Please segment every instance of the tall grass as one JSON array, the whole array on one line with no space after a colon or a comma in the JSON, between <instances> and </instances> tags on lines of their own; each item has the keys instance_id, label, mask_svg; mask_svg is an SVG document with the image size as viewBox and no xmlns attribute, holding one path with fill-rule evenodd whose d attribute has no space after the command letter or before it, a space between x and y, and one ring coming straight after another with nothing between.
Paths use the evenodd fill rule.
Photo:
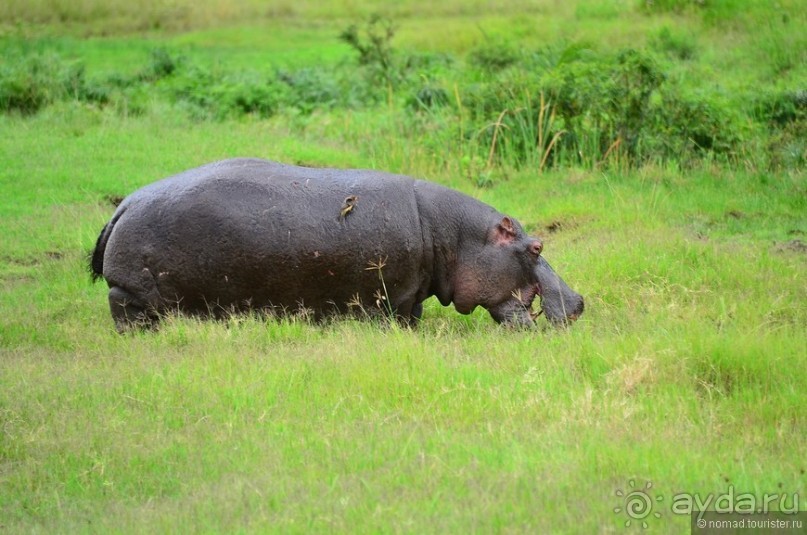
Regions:
<instances>
[{"instance_id":1,"label":"tall grass","mask_svg":"<svg viewBox=\"0 0 807 535\"><path fill-rule=\"evenodd\" d=\"M453 137L480 184L489 184L493 165L544 169L554 165L625 168L651 162L691 165L701 160L717 160L730 165L759 168L799 167L803 158L783 155L804 152L797 141L805 129L802 103L788 124L768 129L757 112L761 94L772 93L782 100L798 89L805 64L798 59L798 38L782 39L780 26L794 24L800 14L786 8L772 9L767 15L793 16L794 22L770 22L770 32L745 37L743 46L752 57L762 50L774 69L790 77L782 84L769 77L761 87L738 87L706 86L680 73L698 76L705 70L725 68L719 59L698 54L693 37L672 36L667 26L649 36L649 47L605 49L580 41L559 40L533 50L496 37L470 50L467 63L451 56L398 49L392 45L399 26L381 15L371 15L366 25L346 24L340 33L331 31L331 41L339 34L355 56L330 65L283 68L270 65L249 69L209 67L167 48L155 48L146 64L134 72L114 72L104 76L86 75L83 64L63 61L53 54L19 52L29 47L10 47L9 63L0 70L0 110L33 113L57 100L72 99L115 108L126 114L141 114L156 101L168 101L197 120L222 120L249 114L265 118L279 113L308 114L336 108L377 108L427 130L425 142L439 145Z\"/></svg>"},{"instance_id":2,"label":"tall grass","mask_svg":"<svg viewBox=\"0 0 807 535\"><path fill-rule=\"evenodd\" d=\"M406 0L380 7L377 3L369 1L354 2L350 4L305 1L277 0L268 4L255 0L175 0L169 3L157 0L112 0L105 2L94 0L81 0L66 2L59 0L9 0L0 5L0 22L11 23L64 24L95 35L108 35L118 33L152 31L179 31L203 27L219 26L223 23L253 22L257 20L292 19L344 20L366 17L381 11L388 16L399 18L408 17L487 15L539 12L546 8L558 8L548 0L535 1L517 0L504 7L480 0L466 0L438 3L424 2L420 0Z\"/></svg>"},{"instance_id":3,"label":"tall grass","mask_svg":"<svg viewBox=\"0 0 807 535\"><path fill-rule=\"evenodd\" d=\"M368 80L349 48L339 60L278 73L273 66L223 68L210 58L238 66L241 52L209 43L203 52L158 35L170 54L143 57L111 73L94 63L102 52L124 61L134 57L116 40L34 40L23 44L59 68L85 59L80 87L109 88L107 103L71 94L50 98L33 113L0 113L0 454L0 532L489 532L621 533L627 520L616 492L651 480L662 518L646 518L654 531L676 533L689 530L689 518L672 514L669 501L675 493L797 493L804 510L807 364L807 265L804 261L807 203L803 159L776 166L734 163L713 154L625 163L626 149L609 130L571 144L559 98L538 86L497 95L489 86L529 78L564 61L601 61L615 52L604 45L549 47L530 57L528 47L515 46L517 60L498 70L400 47L396 60L419 57L409 82L349 103L337 77L326 77L342 66L358 87ZM246 155L316 166L376 168L419 176L460 189L512 215L545 243L544 255L563 278L586 298L586 312L572 328L511 331L498 327L482 309L466 317L429 300L417 329L349 318L315 325L301 318L233 317L216 323L169 317L159 331L116 335L102 284L90 284L85 255L114 209L110 201L164 176L217 159ZM802 107L788 77L783 86L768 85L741 110L758 131L738 131L745 151L764 140L779 154L801 144ZM682 60L671 43L650 45L675 52L652 57L671 78L713 67L727 86L741 85L733 69L717 69L711 45L738 29L724 27L719 34L696 32L697 55ZM658 92L647 104L680 116L736 113L731 100ZM250 92L252 76L272 78L278 105L272 112L220 110ZM553 5L564 20L597 21L608 35L618 34L613 5ZM281 43L313 41L327 54L335 32L307 27L277 35ZM645 35L654 37L673 15L698 24L702 11L677 15L634 12ZM287 8L301 17L332 12L338 5L297 3ZM424 6L425 13L463 13L482 4L447 3ZM414 21L417 3L402 2L393 9ZM0 9L45 9L48 4L11 3ZM153 41L129 37L126 42L145 52ZM20 46L18 36L0 41L4 51ZM102 27L109 18L101 11L87 23ZM252 28L243 39L273 40ZM446 36L453 44L474 40L466 34ZM205 39L219 32L190 34L183 39ZM355 2L349 17L369 6Z\"/></svg>"}]
</instances>

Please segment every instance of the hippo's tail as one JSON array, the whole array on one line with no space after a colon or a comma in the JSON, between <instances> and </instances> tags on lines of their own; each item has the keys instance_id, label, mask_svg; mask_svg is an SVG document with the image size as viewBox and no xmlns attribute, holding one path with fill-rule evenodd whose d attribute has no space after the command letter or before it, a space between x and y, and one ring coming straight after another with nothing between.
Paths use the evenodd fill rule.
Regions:
<instances>
[{"instance_id":1,"label":"hippo's tail","mask_svg":"<svg viewBox=\"0 0 807 535\"><path fill-rule=\"evenodd\" d=\"M103 277L103 272L104 256L107 242L115 224L122 214L122 210L118 210L111 220L104 226L96 242L95 248L88 256L88 266L93 283Z\"/></svg>"},{"instance_id":2,"label":"hippo's tail","mask_svg":"<svg viewBox=\"0 0 807 535\"><path fill-rule=\"evenodd\" d=\"M107 223L102 230L96 242L94 250L88 255L89 264L88 266L93 283L94 282L103 277L103 260L108 234L107 230L109 229L110 223Z\"/></svg>"}]
</instances>

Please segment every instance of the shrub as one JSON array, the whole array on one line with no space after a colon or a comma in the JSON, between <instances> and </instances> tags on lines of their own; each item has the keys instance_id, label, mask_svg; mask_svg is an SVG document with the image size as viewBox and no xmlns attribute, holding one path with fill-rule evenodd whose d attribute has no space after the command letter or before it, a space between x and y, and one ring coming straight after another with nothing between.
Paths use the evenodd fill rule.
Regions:
<instances>
[{"instance_id":1,"label":"shrub","mask_svg":"<svg viewBox=\"0 0 807 535\"><path fill-rule=\"evenodd\" d=\"M102 105L107 104L111 98L112 89L109 84L99 80L87 80L85 73L85 67L80 64L73 64L62 70L61 79L61 84L63 91L60 96L86 102Z\"/></svg>"},{"instance_id":2,"label":"shrub","mask_svg":"<svg viewBox=\"0 0 807 535\"><path fill-rule=\"evenodd\" d=\"M416 52L407 54L403 63L405 72L411 71L420 76L424 76L431 77L439 73L444 73L455 64L454 58L448 54L431 52Z\"/></svg>"},{"instance_id":3,"label":"shrub","mask_svg":"<svg viewBox=\"0 0 807 535\"><path fill-rule=\"evenodd\" d=\"M0 110L7 112L15 111L24 114L31 114L35 113L44 106L62 97L65 90L63 82L65 66L60 59L54 56L33 55L29 56L7 58L0 67Z\"/></svg>"},{"instance_id":4,"label":"shrub","mask_svg":"<svg viewBox=\"0 0 807 535\"><path fill-rule=\"evenodd\" d=\"M218 105L214 86L219 82L209 70L195 66L183 69L170 79L165 81L161 86L171 100L188 109L194 118L212 118L218 114L216 109Z\"/></svg>"},{"instance_id":5,"label":"shrub","mask_svg":"<svg viewBox=\"0 0 807 535\"><path fill-rule=\"evenodd\" d=\"M470 64L475 66L486 72L494 72L502 70L516 63L519 58L518 52L511 44L504 42L497 42L487 42L482 45L477 47L470 52L469 57Z\"/></svg>"},{"instance_id":6,"label":"shrub","mask_svg":"<svg viewBox=\"0 0 807 535\"><path fill-rule=\"evenodd\" d=\"M193 67L180 73L164 86L173 100L189 108L193 117L222 119L245 114L253 114L263 117L269 117L277 112L285 98L285 91L283 86L268 76L250 71L215 75L208 70L198 67Z\"/></svg>"},{"instance_id":7,"label":"shrub","mask_svg":"<svg viewBox=\"0 0 807 535\"><path fill-rule=\"evenodd\" d=\"M629 49L614 53L600 53L581 43L559 43L534 51L515 50L510 44L488 43L472 52L468 61L479 69L452 69L452 58L439 54L396 55L391 47L394 25L379 17L372 17L364 28L352 26L341 35L358 53L358 65L345 62L329 68L308 68L265 73L257 71L219 71L190 64L164 48L152 51L144 67L132 75L115 74L102 79L89 79L83 66L43 54L9 55L0 66L0 111L30 114L57 100L71 99L111 107L123 114L142 114L155 99L167 99L199 119L222 119L250 114L266 118L286 108L302 114L338 107L372 107L382 101L414 112L404 118L417 128L427 128L421 133L423 144L460 152L468 161L469 176L486 183L496 164L543 168L558 164L596 167L613 157L621 164L637 165L650 160L690 162L706 156L733 160L740 155L766 154L772 166L803 167L807 134L807 94L805 90L769 93L748 100L737 95L733 106L716 90L688 91L686 83L670 80L651 52ZM651 41L654 50L683 59L693 56L697 46L686 36L664 28Z\"/></svg>"},{"instance_id":8,"label":"shrub","mask_svg":"<svg viewBox=\"0 0 807 535\"><path fill-rule=\"evenodd\" d=\"M766 145L766 149L770 164L772 168L803 169L807 163L807 126L803 121L801 124L795 123L791 126L772 133L768 139Z\"/></svg>"},{"instance_id":9,"label":"shrub","mask_svg":"<svg viewBox=\"0 0 807 535\"><path fill-rule=\"evenodd\" d=\"M276 114L283 100L283 88L267 77L261 76L256 73L244 73L225 77L213 90L214 97L221 103L218 107L220 116L225 116L241 114L255 114L264 118Z\"/></svg>"},{"instance_id":10,"label":"shrub","mask_svg":"<svg viewBox=\"0 0 807 535\"><path fill-rule=\"evenodd\" d=\"M346 43L358 53L358 63L366 68L373 81L382 81L390 85L395 85L403 79L404 73L401 66L397 64L391 42L397 30L391 20L376 14L371 16L365 26L361 29L357 24L352 24L340 33L339 38Z\"/></svg>"},{"instance_id":11,"label":"shrub","mask_svg":"<svg viewBox=\"0 0 807 535\"><path fill-rule=\"evenodd\" d=\"M807 119L807 90L799 90L774 93L770 93L757 98L754 102L752 108L753 116L757 119L775 127L783 127L790 123Z\"/></svg>"},{"instance_id":12,"label":"shrub","mask_svg":"<svg viewBox=\"0 0 807 535\"><path fill-rule=\"evenodd\" d=\"M317 108L329 109L343 102L342 97L344 93L341 89L334 73L322 69L306 68L296 71L281 71L277 73L277 79L288 87L284 104L294 108L305 114L309 114Z\"/></svg>"},{"instance_id":13,"label":"shrub","mask_svg":"<svg viewBox=\"0 0 807 535\"><path fill-rule=\"evenodd\" d=\"M584 42L573 42L571 43L561 42L557 44L546 46L538 50L521 53L522 63L526 71L536 74L542 75L551 71L557 68L561 65L576 62L595 62L599 60L599 55L594 51L590 45Z\"/></svg>"},{"instance_id":14,"label":"shrub","mask_svg":"<svg viewBox=\"0 0 807 535\"><path fill-rule=\"evenodd\" d=\"M653 58L631 49L620 53L609 80L607 105L608 117L611 122L606 130L620 138L629 156L637 158L637 140L651 121L650 99L653 92L660 87L666 78Z\"/></svg>"},{"instance_id":15,"label":"shrub","mask_svg":"<svg viewBox=\"0 0 807 535\"><path fill-rule=\"evenodd\" d=\"M673 32L668 27L664 27L650 41L651 46L656 50L672 58L682 60L690 60L695 58L697 54L697 45L692 35L681 32Z\"/></svg>"},{"instance_id":16,"label":"shrub","mask_svg":"<svg viewBox=\"0 0 807 535\"><path fill-rule=\"evenodd\" d=\"M772 167L797 168L803 168L807 160L807 90L772 93L757 98L752 107L752 116L765 124L768 129L768 138L766 144L766 150Z\"/></svg>"},{"instance_id":17,"label":"shrub","mask_svg":"<svg viewBox=\"0 0 807 535\"><path fill-rule=\"evenodd\" d=\"M150 82L156 81L168 77L175 73L181 61L178 57L172 56L168 50L164 48L158 48L151 51L149 61L146 67L140 72L138 76L140 80Z\"/></svg>"},{"instance_id":18,"label":"shrub","mask_svg":"<svg viewBox=\"0 0 807 535\"><path fill-rule=\"evenodd\" d=\"M713 96L703 93L685 94L674 86L663 90L660 103L656 108L655 122L647 152L668 160L678 157L684 159L708 153L726 157L735 153L740 142L743 128L740 119L730 105Z\"/></svg>"},{"instance_id":19,"label":"shrub","mask_svg":"<svg viewBox=\"0 0 807 535\"><path fill-rule=\"evenodd\" d=\"M442 88L429 83L426 83L418 89L416 93L407 99L407 107L414 110L426 110L432 108L440 107L448 105L450 101L447 92Z\"/></svg>"},{"instance_id":20,"label":"shrub","mask_svg":"<svg viewBox=\"0 0 807 535\"><path fill-rule=\"evenodd\" d=\"M112 92L109 86L100 81L90 81L84 80L76 93L76 99L83 101L103 105L109 103L112 97Z\"/></svg>"},{"instance_id":21,"label":"shrub","mask_svg":"<svg viewBox=\"0 0 807 535\"><path fill-rule=\"evenodd\" d=\"M0 111L27 114L35 113L48 104L65 99L72 99L100 104L106 104L110 98L110 88L101 81L90 81L86 79L84 65L66 62L54 55L28 55L26 56L11 56L0 68Z\"/></svg>"},{"instance_id":22,"label":"shrub","mask_svg":"<svg viewBox=\"0 0 807 535\"><path fill-rule=\"evenodd\" d=\"M543 84L550 99L554 104L564 129L570 134L564 137L562 145L568 153L577 154L592 161L591 151L604 155L615 142L632 160L641 157L637 151L638 140L650 123L650 104L651 96L665 80L665 76L653 59L647 55L630 49L621 52L614 57L601 57L594 60L569 61L560 64L545 77Z\"/></svg>"},{"instance_id":23,"label":"shrub","mask_svg":"<svg viewBox=\"0 0 807 535\"><path fill-rule=\"evenodd\" d=\"M675 82L670 82L658 63L648 54L630 49L611 55L598 55L593 52L567 48L568 54L547 53L540 55L546 72L533 74L518 70L489 83L467 86L462 98L475 125L473 143L477 144L479 153L486 151L489 165L494 159L517 165L530 165L541 168L559 163L597 166L612 155L628 165L637 165L649 160L692 160L707 154L730 158L737 153L744 127L738 112L717 96L710 94L684 94Z\"/></svg>"}]
</instances>

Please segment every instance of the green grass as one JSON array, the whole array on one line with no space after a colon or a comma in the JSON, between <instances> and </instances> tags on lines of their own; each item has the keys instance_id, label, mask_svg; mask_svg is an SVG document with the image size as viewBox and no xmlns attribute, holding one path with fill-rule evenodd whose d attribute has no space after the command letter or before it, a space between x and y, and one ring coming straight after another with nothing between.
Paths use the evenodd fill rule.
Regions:
<instances>
[{"instance_id":1,"label":"green grass","mask_svg":"<svg viewBox=\"0 0 807 535\"><path fill-rule=\"evenodd\" d=\"M0 532L559 532L563 533L630 532L616 492L651 480L662 518L647 518L654 532L687 533L690 519L669 512L675 493L796 493L807 510L807 417L804 410L807 387L807 265L804 248L807 219L807 182L802 168L776 171L704 161L686 168L672 162L623 171L613 167L536 169L494 165L492 187L478 188L458 140L435 141L422 135L442 119L437 114L411 120L391 105L216 121L191 120L181 109L154 98L139 116L68 100L55 103L30 116L0 114ZM499 328L482 309L466 317L429 300L420 326L415 331L377 321L340 320L317 326L300 319L233 318L222 323L170 318L157 333L115 334L103 284L90 285L85 255L114 209L108 200L172 173L213 160L245 155L313 165L372 167L424 177L458 188L514 216L545 242L545 256L567 282L586 297L586 312L572 328L511 331ZM50 38L13 36L0 39L0 48L55 47L62 56L86 62L89 72L137 72L154 44L178 47L199 62L245 66L335 64L351 55L319 21L335 9L289 2L281 32L263 31L263 25L191 24L192 31L90 38L49 25ZM631 31L650 37L676 18L691 22L702 50L691 62L706 70L730 35L752 42L740 20L721 26L698 11L641 15L628 5L584 2L559 9L522 7L522 25L578 20L591 38L632 40ZM420 4L400 3L401 40L424 51L465 52L477 45L479 28L501 28L513 15L450 3L424 10L424 27L452 28L443 35L413 31ZM726 86L764 79L765 63L742 75L730 64L715 74ZM621 33L624 16L636 23ZM92 17L78 22L96 28Z\"/></svg>"}]
</instances>

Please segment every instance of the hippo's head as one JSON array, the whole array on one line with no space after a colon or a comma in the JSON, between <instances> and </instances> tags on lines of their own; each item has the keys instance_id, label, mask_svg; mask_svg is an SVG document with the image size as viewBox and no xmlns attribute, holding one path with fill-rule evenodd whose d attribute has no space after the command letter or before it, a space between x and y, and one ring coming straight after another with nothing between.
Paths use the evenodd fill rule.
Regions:
<instances>
[{"instance_id":1,"label":"hippo's head","mask_svg":"<svg viewBox=\"0 0 807 535\"><path fill-rule=\"evenodd\" d=\"M459 313L468 314L477 306L483 306L498 323L516 326L531 326L540 312L532 313L531 307L536 298L540 298L542 310L550 321L556 324L564 324L577 318L583 312L583 298L569 288L555 273L542 257L543 244L539 239L528 236L518 222L491 209L485 225L480 225L460 233L460 239L455 256L444 253L451 248L436 249L445 254L446 263L452 267L445 287L449 292L435 292L443 305L452 302Z\"/></svg>"},{"instance_id":2,"label":"hippo's head","mask_svg":"<svg viewBox=\"0 0 807 535\"><path fill-rule=\"evenodd\" d=\"M453 294L451 299L458 312L468 315L477 305L488 309L497 321L504 321L509 315L500 313L499 308L508 308L508 304L520 290L525 288L523 298L530 301L537 295L535 274L543 246L540 240L527 236L517 221L506 216L492 223L483 236L459 244L453 281Z\"/></svg>"},{"instance_id":3,"label":"hippo's head","mask_svg":"<svg viewBox=\"0 0 807 535\"><path fill-rule=\"evenodd\" d=\"M492 316L499 323L516 326L531 326L536 318L543 312L551 323L558 325L565 325L576 320L584 311L584 301L582 296L571 290L565 282L558 276L544 258L539 257L533 271L533 282L513 292L511 298L489 309ZM537 313L532 311L532 306L536 297L540 298L540 309Z\"/></svg>"}]
</instances>

